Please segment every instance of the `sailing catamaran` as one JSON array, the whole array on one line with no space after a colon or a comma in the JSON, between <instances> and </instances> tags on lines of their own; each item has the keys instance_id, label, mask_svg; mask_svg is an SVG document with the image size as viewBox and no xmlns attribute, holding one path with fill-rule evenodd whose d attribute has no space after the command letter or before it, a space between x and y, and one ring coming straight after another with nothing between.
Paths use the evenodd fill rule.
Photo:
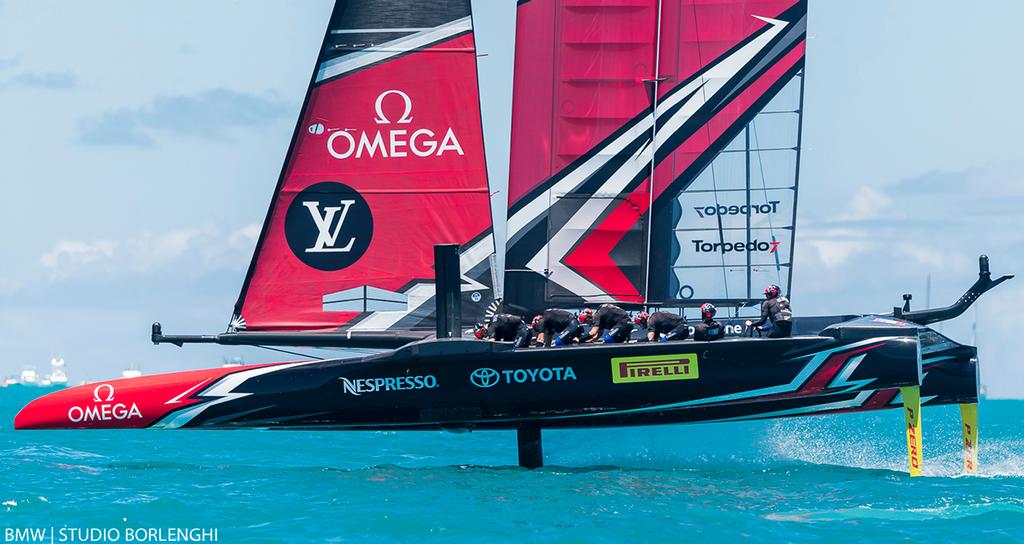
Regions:
<instances>
[{"instance_id":1,"label":"sailing catamaran","mask_svg":"<svg viewBox=\"0 0 1024 544\"><path fill-rule=\"evenodd\" d=\"M984 256L978 281L949 308L912 311L908 303L885 315L847 315L796 319L792 339L732 338L717 342L635 343L527 349L463 338L468 327L500 309L530 316L548 307L574 308L607 302L634 308L689 308L708 301L734 308L733 333L743 309L757 304L756 289L767 282L790 286L800 155L807 6L805 0L519 0L517 10L509 179L488 179L470 1L452 0L423 5L406 0L344 1L335 6L278 183L227 331L212 335L167 335L154 323L152 338L155 343L380 348L386 351L364 356L179 372L78 386L32 401L14 422L21 429L78 428L517 429L522 466L541 466L541 429L752 419L903 407L912 475L921 468L920 406L958 403L962 407L966 471L976 470L978 349L951 341L926 326L956 316L1009 275L992 281ZM491 214L494 191L507 193L507 213Z\"/></svg>"}]
</instances>

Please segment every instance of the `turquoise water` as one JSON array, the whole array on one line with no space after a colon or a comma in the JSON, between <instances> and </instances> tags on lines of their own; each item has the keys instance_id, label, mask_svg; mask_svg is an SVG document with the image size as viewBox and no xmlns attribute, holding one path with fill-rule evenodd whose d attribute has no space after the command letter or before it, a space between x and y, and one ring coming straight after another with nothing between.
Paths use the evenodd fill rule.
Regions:
<instances>
[{"instance_id":1,"label":"turquoise water","mask_svg":"<svg viewBox=\"0 0 1024 544\"><path fill-rule=\"evenodd\" d=\"M958 412L954 406L924 410L925 478L907 477L901 412L894 411L780 421L571 431L545 431L546 468L532 472L515 467L514 433L219 431L12 431L13 414L35 394L33 390L9 388L0 393L0 531L17 528L217 528L218 542L423 541L637 542L734 541L741 537L760 542L876 542L882 540L1002 542L1024 540L1024 401L984 401L981 406L981 477L962 477Z\"/></svg>"}]
</instances>

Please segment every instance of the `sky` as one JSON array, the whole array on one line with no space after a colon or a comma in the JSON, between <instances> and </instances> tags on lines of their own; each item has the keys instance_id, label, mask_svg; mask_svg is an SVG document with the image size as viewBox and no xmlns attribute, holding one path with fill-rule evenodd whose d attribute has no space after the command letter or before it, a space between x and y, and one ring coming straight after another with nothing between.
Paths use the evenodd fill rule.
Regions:
<instances>
[{"instance_id":1,"label":"sky","mask_svg":"<svg viewBox=\"0 0 1024 544\"><path fill-rule=\"evenodd\" d=\"M332 2L184 0L175 2L0 0L0 249L0 375L15 374L27 364L43 370L51 356L65 356L71 381L105 379L134 364L148 373L215 366L236 355L250 362L281 360L287 356L252 348L151 346L148 326L159 319L168 333L213 333L225 328L280 169ZM976 278L978 253L990 255L994 273L1024 273L1024 166L1019 135L1024 117L1018 106L1024 76L1018 68L1024 49L1016 38L1024 2L993 0L974 10L950 1L810 1L801 184L792 297L797 315L890 311L906 291L915 294L915 307L923 307L929 275L932 305L950 304ZM984 296L974 312L942 326L955 340L979 343L984 381L991 396L1024 398L1024 367L1018 360L1016 311L1024 305L1024 279L1015 280ZM509 81L514 0L474 1L487 141L507 141ZM507 172L507 154L487 157L492 177Z\"/></svg>"}]
</instances>

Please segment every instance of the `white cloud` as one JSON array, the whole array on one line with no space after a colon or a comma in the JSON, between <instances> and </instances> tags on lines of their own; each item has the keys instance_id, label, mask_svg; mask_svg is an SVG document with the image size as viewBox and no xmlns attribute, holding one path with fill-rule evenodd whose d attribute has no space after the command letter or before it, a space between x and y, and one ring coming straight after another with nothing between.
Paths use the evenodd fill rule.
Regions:
<instances>
[{"instance_id":1,"label":"white cloud","mask_svg":"<svg viewBox=\"0 0 1024 544\"><path fill-rule=\"evenodd\" d=\"M38 90L66 90L73 89L77 84L77 79L75 75L69 72L23 72L8 79L0 84L0 88L23 87Z\"/></svg>"},{"instance_id":2,"label":"white cloud","mask_svg":"<svg viewBox=\"0 0 1024 544\"><path fill-rule=\"evenodd\" d=\"M61 240L51 250L40 257L40 264L47 269L51 279L57 279L72 275L77 271L94 264L103 262L113 257L121 243L111 240L99 240L88 242L73 240Z\"/></svg>"},{"instance_id":3,"label":"white cloud","mask_svg":"<svg viewBox=\"0 0 1024 544\"><path fill-rule=\"evenodd\" d=\"M956 264L962 265L966 260L962 256L929 244L898 244L893 248L895 253L907 256L916 264L925 269L934 270L949 270L952 268L961 268L953 265Z\"/></svg>"},{"instance_id":4,"label":"white cloud","mask_svg":"<svg viewBox=\"0 0 1024 544\"><path fill-rule=\"evenodd\" d=\"M234 244L250 244L254 245L260 235L261 227L259 224L254 223L239 228L232 232L229 237L229 243Z\"/></svg>"},{"instance_id":5,"label":"white cloud","mask_svg":"<svg viewBox=\"0 0 1024 544\"><path fill-rule=\"evenodd\" d=\"M796 249L797 253L796 259L803 267L808 260L826 268L836 268L844 266L853 258L871 251L875 246L867 237L865 232L854 229L830 227L827 225L811 225L800 230Z\"/></svg>"},{"instance_id":6,"label":"white cloud","mask_svg":"<svg viewBox=\"0 0 1024 544\"><path fill-rule=\"evenodd\" d=\"M937 194L961 197L990 197L1003 198L1024 196L1024 161L1016 160L999 162L954 172L930 172L892 184L891 189L897 192L916 195Z\"/></svg>"},{"instance_id":7,"label":"white cloud","mask_svg":"<svg viewBox=\"0 0 1024 544\"><path fill-rule=\"evenodd\" d=\"M123 240L59 240L54 247L39 258L39 262L52 282L84 277L121 277L126 274L147 275L167 272L192 276L215 270L240 269L246 265L260 230L259 225L252 224L234 229L228 229L211 226L175 229L160 233L145 231Z\"/></svg>"},{"instance_id":8,"label":"white cloud","mask_svg":"<svg viewBox=\"0 0 1024 544\"><path fill-rule=\"evenodd\" d=\"M18 291L22 287L23 283L10 277L0 277L0 296L10 295Z\"/></svg>"},{"instance_id":9,"label":"white cloud","mask_svg":"<svg viewBox=\"0 0 1024 544\"><path fill-rule=\"evenodd\" d=\"M219 140L228 137L232 130L264 127L288 116L291 109L287 103L273 95L265 96L219 88L215 88L191 95L167 95L158 97L149 104L136 109L124 108L93 116L85 117L79 120L78 142L88 145L152 146L156 135L163 134Z\"/></svg>"},{"instance_id":10,"label":"white cloud","mask_svg":"<svg viewBox=\"0 0 1024 544\"><path fill-rule=\"evenodd\" d=\"M165 264L178 258L194 247L198 238L204 234L204 229L187 228L174 230L159 234L144 232L139 236L126 241L124 256L129 258L128 264L134 271L145 272L157 266Z\"/></svg>"},{"instance_id":11,"label":"white cloud","mask_svg":"<svg viewBox=\"0 0 1024 544\"><path fill-rule=\"evenodd\" d=\"M849 221L858 221L885 218L889 216L889 209L893 201L888 195L870 186L859 186L853 196L846 211L837 215L837 219Z\"/></svg>"}]
</instances>

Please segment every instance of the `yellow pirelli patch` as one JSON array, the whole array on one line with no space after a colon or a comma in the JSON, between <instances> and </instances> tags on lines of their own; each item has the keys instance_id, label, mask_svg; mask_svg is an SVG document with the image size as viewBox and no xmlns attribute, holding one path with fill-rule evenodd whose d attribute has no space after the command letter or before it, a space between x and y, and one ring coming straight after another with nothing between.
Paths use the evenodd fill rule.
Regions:
<instances>
[{"instance_id":1,"label":"yellow pirelli patch","mask_svg":"<svg viewBox=\"0 0 1024 544\"><path fill-rule=\"evenodd\" d=\"M611 359L612 375L612 380L615 384L699 379L697 353L650 356L620 357Z\"/></svg>"}]
</instances>

